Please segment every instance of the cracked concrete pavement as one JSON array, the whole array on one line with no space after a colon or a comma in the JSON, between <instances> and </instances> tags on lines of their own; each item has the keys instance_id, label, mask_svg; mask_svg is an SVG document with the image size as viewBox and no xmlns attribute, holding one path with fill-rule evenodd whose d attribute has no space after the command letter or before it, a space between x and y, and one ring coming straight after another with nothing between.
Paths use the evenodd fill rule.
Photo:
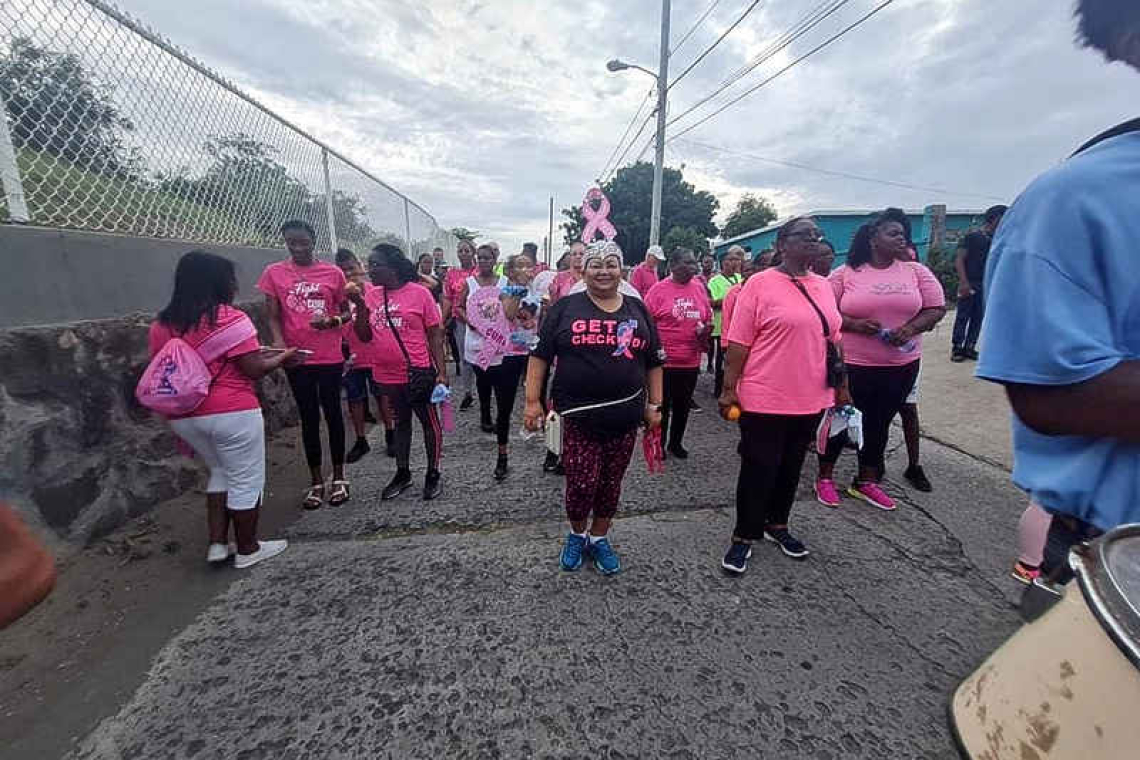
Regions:
<instances>
[{"instance_id":1,"label":"cracked concrete pavement","mask_svg":"<svg viewBox=\"0 0 1140 760\"><path fill-rule=\"evenodd\" d=\"M493 485L494 444L468 413L447 449L444 498L425 504L414 490L387 504L377 500L393 464L375 452L350 470L355 494L348 506L306 514L290 528L288 552L241 576L161 651L133 697L85 738L71 756L78 758L586 757L955 758L945 715L951 689L1017 627L1016 585L1006 577L1023 499L1010 484L999 452L967 453L970 439L997 436L1004 419L974 419L956 447L924 441L924 464L937 489L929 495L900 486L906 456L896 440L888 464L888 491L902 501L896 513L884 513L850 500L834 511L807 499L814 466L807 466L792 526L813 552L804 563L786 559L771 545L759 546L744 578L724 578L718 562L732 527L735 429L715 417L704 376L697 399L707 410L694 416L687 441L694 456L685 463L670 459L665 476L650 476L636 453L612 536L626 569L614 578L559 572L555 561L563 532L559 478L540 473L541 447L516 443L512 477L505 485ZM944 411L992 403L991 389L977 390L966 366L927 373L947 380L924 383L924 422L938 438L954 440L962 425ZM843 457L840 477L850 477L853 456Z\"/></svg>"}]
</instances>

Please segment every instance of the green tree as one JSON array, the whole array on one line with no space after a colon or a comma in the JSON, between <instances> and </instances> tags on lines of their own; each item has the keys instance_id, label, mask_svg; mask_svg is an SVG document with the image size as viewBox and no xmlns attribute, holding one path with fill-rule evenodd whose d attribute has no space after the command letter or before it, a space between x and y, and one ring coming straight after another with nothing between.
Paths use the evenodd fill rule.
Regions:
<instances>
[{"instance_id":1,"label":"green tree","mask_svg":"<svg viewBox=\"0 0 1140 760\"><path fill-rule=\"evenodd\" d=\"M465 240L473 242L482 234L480 232L463 227L455 227L450 230L452 234L461 240Z\"/></svg>"},{"instance_id":2,"label":"green tree","mask_svg":"<svg viewBox=\"0 0 1140 760\"><path fill-rule=\"evenodd\" d=\"M18 37L12 40L7 53L0 54L0 90L10 120L13 141L16 146L45 152L97 173L115 176L138 176L142 160L122 142L122 134L134 130L132 122L123 115L112 100L113 87L100 83L84 70L77 56L49 51L37 46L28 38Z\"/></svg>"},{"instance_id":3,"label":"green tree","mask_svg":"<svg viewBox=\"0 0 1140 760\"><path fill-rule=\"evenodd\" d=\"M721 237L727 239L770 225L777 219L778 215L773 205L765 198L757 197L750 193L746 193L740 200L735 208L729 215L720 231Z\"/></svg>"},{"instance_id":4,"label":"green tree","mask_svg":"<svg viewBox=\"0 0 1140 760\"><path fill-rule=\"evenodd\" d=\"M627 264L641 261L648 246L652 197L653 165L646 162L639 162L618 170L614 176L601 187L612 203L609 218L618 231L616 241L622 247ZM713 217L719 206L717 199L710 193L698 190L690 183L685 181L680 170L665 167L663 172L661 230L670 230L675 227L689 228L700 236L711 237L718 233ZM561 211L566 218L561 226L567 244L579 238L586 223L580 206L572 206Z\"/></svg>"},{"instance_id":5,"label":"green tree","mask_svg":"<svg viewBox=\"0 0 1140 760\"><path fill-rule=\"evenodd\" d=\"M661 244L666 254L678 247L688 248L696 253L698 257L710 251L709 239L699 231L690 227L674 226L664 237Z\"/></svg>"}]
</instances>

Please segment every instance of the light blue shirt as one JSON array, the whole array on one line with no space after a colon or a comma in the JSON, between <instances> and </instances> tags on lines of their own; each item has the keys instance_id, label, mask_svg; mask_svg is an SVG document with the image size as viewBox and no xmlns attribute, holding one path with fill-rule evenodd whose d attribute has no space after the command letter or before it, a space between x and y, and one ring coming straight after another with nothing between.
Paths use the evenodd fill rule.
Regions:
<instances>
[{"instance_id":1,"label":"light blue shirt","mask_svg":"<svg viewBox=\"0 0 1140 760\"><path fill-rule=\"evenodd\" d=\"M1105 140L1036 179L1007 212L998 230L986 268L987 311L982 332L983 351L976 375L999 382L1054 386L1076 384L1102 374L1124 361L1140 358L1140 133L1131 133ZM1013 415L1014 481L1049 511L1070 514L1103 529L1140 520L1140 446L1115 439L1041 435L1030 429ZM1140 415L1140 408L1118 410L1121 415Z\"/></svg>"}]
</instances>

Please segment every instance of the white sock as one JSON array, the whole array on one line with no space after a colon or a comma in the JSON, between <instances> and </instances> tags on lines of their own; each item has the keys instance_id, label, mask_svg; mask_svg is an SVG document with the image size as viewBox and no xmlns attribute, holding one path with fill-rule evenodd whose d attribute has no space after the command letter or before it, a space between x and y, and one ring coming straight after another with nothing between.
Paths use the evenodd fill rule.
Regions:
<instances>
[{"instance_id":1,"label":"white sock","mask_svg":"<svg viewBox=\"0 0 1140 760\"><path fill-rule=\"evenodd\" d=\"M589 540L590 544L594 544L603 539L607 536L599 536L589 535Z\"/></svg>"},{"instance_id":2,"label":"white sock","mask_svg":"<svg viewBox=\"0 0 1140 760\"><path fill-rule=\"evenodd\" d=\"M576 537L584 539L588 539L589 537L587 532L577 533L572 530L569 532Z\"/></svg>"}]
</instances>

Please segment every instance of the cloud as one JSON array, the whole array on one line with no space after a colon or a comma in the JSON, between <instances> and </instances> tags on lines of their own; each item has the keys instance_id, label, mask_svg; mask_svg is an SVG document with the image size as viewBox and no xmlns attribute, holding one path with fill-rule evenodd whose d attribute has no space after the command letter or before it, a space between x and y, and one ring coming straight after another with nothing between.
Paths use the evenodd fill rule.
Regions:
<instances>
[{"instance_id":1,"label":"cloud","mask_svg":"<svg viewBox=\"0 0 1140 760\"><path fill-rule=\"evenodd\" d=\"M445 225L479 228L509 251L546 234L548 197L560 208L576 203L600 170L651 83L636 70L610 74L603 64L615 56L656 69L660 4L653 0L619 2L547 0L304 0L195 1L121 0L119 4L277 111L415 199ZM720 198L723 217L745 191L767 196L784 214L816 208L864 208L944 202L957 207L985 207L985 196L1008 198L1086 138L1132 114L1136 80L1122 67L1107 67L1092 53L1075 49L1069 3L977 0L898 0L868 22L699 128L669 145L669 164L686 164L686 178ZM808 12L804 3L764 3L671 92L670 115L680 113L758 55ZM875 0L855 0L747 77L716 103L756 84L878 4ZM670 61L675 76L731 24L744 5L723 2ZM954 195L899 188L748 159L742 153L852 174L966 193ZM674 3L673 40L680 39L706 5ZM677 130L713 108L714 103L676 124Z\"/></svg>"}]
</instances>

